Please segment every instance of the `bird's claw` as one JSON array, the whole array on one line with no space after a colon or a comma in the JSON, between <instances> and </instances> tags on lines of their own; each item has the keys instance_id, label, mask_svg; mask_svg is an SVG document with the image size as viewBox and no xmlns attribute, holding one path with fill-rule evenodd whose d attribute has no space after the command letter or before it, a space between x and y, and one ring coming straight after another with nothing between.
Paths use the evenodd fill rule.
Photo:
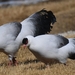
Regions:
<instances>
[{"instance_id":1,"label":"bird's claw","mask_svg":"<svg viewBox=\"0 0 75 75\"><path fill-rule=\"evenodd\" d=\"M17 57L13 57L12 60L10 60L9 64L8 62L9 67L10 65L15 66L18 64L18 63L15 58Z\"/></svg>"}]
</instances>

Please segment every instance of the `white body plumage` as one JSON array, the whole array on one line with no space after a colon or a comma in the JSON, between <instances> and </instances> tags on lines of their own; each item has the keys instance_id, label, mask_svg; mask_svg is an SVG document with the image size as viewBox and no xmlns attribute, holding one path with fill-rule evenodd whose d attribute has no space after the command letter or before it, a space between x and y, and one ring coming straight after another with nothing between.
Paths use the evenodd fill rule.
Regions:
<instances>
[{"instance_id":1,"label":"white body plumage","mask_svg":"<svg viewBox=\"0 0 75 75\"><path fill-rule=\"evenodd\" d=\"M60 61L58 62L65 63L66 63L68 57L69 58L71 54L72 57L72 53L75 57L75 39L73 38L68 39L62 36L58 35L49 35L45 34L47 35L42 35L34 37L33 36L29 36L25 37L28 39L28 44L27 42L26 47L27 45L30 50L37 58L45 63L49 63L50 59L56 59ZM24 43L24 38L23 40L23 45Z\"/></svg>"}]
</instances>

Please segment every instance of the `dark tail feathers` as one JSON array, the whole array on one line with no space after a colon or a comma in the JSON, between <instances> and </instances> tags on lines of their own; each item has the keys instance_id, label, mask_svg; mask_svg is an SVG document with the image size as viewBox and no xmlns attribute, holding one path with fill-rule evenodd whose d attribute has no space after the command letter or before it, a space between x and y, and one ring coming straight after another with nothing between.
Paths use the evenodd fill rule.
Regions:
<instances>
[{"instance_id":1,"label":"dark tail feathers","mask_svg":"<svg viewBox=\"0 0 75 75\"><path fill-rule=\"evenodd\" d=\"M54 26L50 24L52 23L53 25L56 21L56 18L52 11L48 11L44 9L42 9L42 10L37 12L30 17L30 19L33 23L36 29L35 30L35 35L34 36L40 35L43 34L47 34L45 33L50 32L53 27Z\"/></svg>"},{"instance_id":2,"label":"dark tail feathers","mask_svg":"<svg viewBox=\"0 0 75 75\"><path fill-rule=\"evenodd\" d=\"M75 60L75 53L70 53L69 56L70 59Z\"/></svg>"}]
</instances>

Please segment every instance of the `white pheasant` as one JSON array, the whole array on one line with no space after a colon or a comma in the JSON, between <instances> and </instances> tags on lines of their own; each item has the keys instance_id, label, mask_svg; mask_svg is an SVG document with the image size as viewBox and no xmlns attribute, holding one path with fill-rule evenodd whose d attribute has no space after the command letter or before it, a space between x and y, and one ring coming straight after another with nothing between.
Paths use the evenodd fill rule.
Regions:
<instances>
[{"instance_id":1,"label":"white pheasant","mask_svg":"<svg viewBox=\"0 0 75 75\"><path fill-rule=\"evenodd\" d=\"M30 35L31 36L26 36L23 40L22 42L24 46L28 46L29 49L36 57L37 58L46 64L49 64L50 63L50 59L55 59L64 64L66 63L67 59L67 58L74 59L75 59L75 38L72 38L68 39L62 36L58 35L51 35L45 34L47 35L42 35L34 37Z\"/></svg>"},{"instance_id":2,"label":"white pheasant","mask_svg":"<svg viewBox=\"0 0 75 75\"><path fill-rule=\"evenodd\" d=\"M9 57L10 63L8 64L15 64L16 62L14 55L15 55L16 51L19 47L18 41L20 40L17 40L17 37L21 30L22 25L18 22L11 22L13 23L8 23L1 26L0 27L0 51L6 53Z\"/></svg>"}]
</instances>

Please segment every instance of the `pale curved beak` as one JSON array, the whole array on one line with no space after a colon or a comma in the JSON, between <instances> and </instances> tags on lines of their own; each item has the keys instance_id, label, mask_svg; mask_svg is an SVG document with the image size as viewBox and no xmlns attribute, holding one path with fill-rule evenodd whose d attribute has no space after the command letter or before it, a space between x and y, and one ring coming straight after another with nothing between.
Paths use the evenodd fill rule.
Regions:
<instances>
[{"instance_id":1,"label":"pale curved beak","mask_svg":"<svg viewBox=\"0 0 75 75\"><path fill-rule=\"evenodd\" d=\"M22 46L25 50L26 46L24 43Z\"/></svg>"}]
</instances>

